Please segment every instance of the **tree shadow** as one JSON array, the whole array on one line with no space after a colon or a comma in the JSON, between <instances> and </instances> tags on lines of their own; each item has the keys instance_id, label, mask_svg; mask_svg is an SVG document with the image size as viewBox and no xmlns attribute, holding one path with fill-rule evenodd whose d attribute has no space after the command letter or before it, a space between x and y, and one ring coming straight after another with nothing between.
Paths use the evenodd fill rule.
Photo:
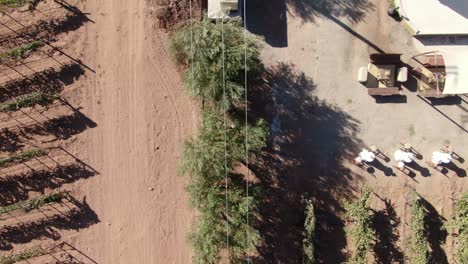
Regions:
<instances>
[{"instance_id":1,"label":"tree shadow","mask_svg":"<svg viewBox=\"0 0 468 264\"><path fill-rule=\"evenodd\" d=\"M286 10L287 9L285 0L251 0L246 3L247 7L245 11L246 13L246 19L247 27L252 33L263 36L265 40L265 42L274 47L288 47L287 19Z\"/></svg>"},{"instance_id":2,"label":"tree shadow","mask_svg":"<svg viewBox=\"0 0 468 264\"><path fill-rule=\"evenodd\" d=\"M431 250L428 263L447 264L449 263L446 255L441 245L445 244L448 233L444 226L445 219L441 216L439 214L435 208L428 201L421 196L421 202L425 209L427 213L424 219L424 224L425 236Z\"/></svg>"},{"instance_id":3,"label":"tree shadow","mask_svg":"<svg viewBox=\"0 0 468 264\"><path fill-rule=\"evenodd\" d=\"M20 137L15 133L9 129L5 128L0 130L0 143L1 141L0 147L0 151L5 152L13 152L18 150L25 146L24 145L20 140Z\"/></svg>"},{"instance_id":4,"label":"tree shadow","mask_svg":"<svg viewBox=\"0 0 468 264\"><path fill-rule=\"evenodd\" d=\"M41 20L36 24L16 30L9 28L14 35L8 34L0 37L0 46L12 48L24 44L24 42L32 38L37 39L45 40L50 42L54 42L58 40L57 36L60 34L76 30L89 21L85 14L76 12L68 12L64 17L47 20ZM3 26L8 27L4 23Z\"/></svg>"},{"instance_id":5,"label":"tree shadow","mask_svg":"<svg viewBox=\"0 0 468 264\"><path fill-rule=\"evenodd\" d=\"M374 213L372 221L372 226L376 233L376 240L373 246L373 250L376 258L375 262L379 264L404 263L404 254L397 244L399 240L398 228L401 223L400 219L397 215L393 205L389 199L381 199L385 205L384 209Z\"/></svg>"},{"instance_id":6,"label":"tree shadow","mask_svg":"<svg viewBox=\"0 0 468 264\"><path fill-rule=\"evenodd\" d=\"M39 135L50 134L54 135L58 139L67 139L84 131L89 128L93 128L97 126L95 122L81 113L79 112L74 112L72 115L62 116L48 120L42 124L36 124L32 126L28 127L22 128L20 132L22 136L29 137L32 135Z\"/></svg>"},{"instance_id":7,"label":"tree shadow","mask_svg":"<svg viewBox=\"0 0 468 264\"><path fill-rule=\"evenodd\" d=\"M445 168L445 169L453 171L458 177L466 177L467 175L467 174L466 170L458 166L453 162L449 162L451 163L441 165Z\"/></svg>"},{"instance_id":8,"label":"tree shadow","mask_svg":"<svg viewBox=\"0 0 468 264\"><path fill-rule=\"evenodd\" d=\"M302 237L304 218L301 194L308 193L314 202L317 219L316 241L319 260L326 263L341 263L346 257L343 251L346 246L344 223L340 217L343 210L340 202L344 199L352 199L355 186L351 184L360 178L343 165L343 161L350 159L362 144L356 137L359 127L359 122L340 109L312 95L316 84L303 73L297 72L293 65L281 63L266 70L263 82L251 89L249 98L255 98L256 102L252 104L252 112L259 113L270 122L272 134L270 138L269 147L259 155L250 167L261 181L262 193L259 203L261 219L258 226L264 243L258 248L259 254L255 262L268 263L302 263Z\"/></svg>"},{"instance_id":9,"label":"tree shadow","mask_svg":"<svg viewBox=\"0 0 468 264\"><path fill-rule=\"evenodd\" d=\"M16 203L20 201L30 199L30 192L37 192L44 194L46 190L58 188L66 184L75 182L81 179L86 179L95 176L97 173L89 169L86 165L77 163L57 167L52 170L36 170L26 173L0 178L0 206L5 206Z\"/></svg>"},{"instance_id":10,"label":"tree shadow","mask_svg":"<svg viewBox=\"0 0 468 264\"><path fill-rule=\"evenodd\" d=\"M35 123L15 129L3 128L0 132L0 140L2 143L0 146L0 151L13 152L23 149L26 145L30 145L34 141L44 143L50 143L59 140L65 140L84 131L89 128L93 128L97 126L95 122L80 112L76 110L73 114L61 116L55 118L49 119L43 123ZM39 140L37 136L48 136L49 134L55 137L51 139L43 139Z\"/></svg>"},{"instance_id":11,"label":"tree shadow","mask_svg":"<svg viewBox=\"0 0 468 264\"><path fill-rule=\"evenodd\" d=\"M288 4L288 11L295 15L299 16L303 21L310 22L315 22L317 17L325 16L326 17L345 18L353 23L357 23L363 20L368 12L375 10L375 4L367 0L286 0Z\"/></svg>"},{"instance_id":12,"label":"tree shadow","mask_svg":"<svg viewBox=\"0 0 468 264\"><path fill-rule=\"evenodd\" d=\"M377 169L381 171L386 175L384 176L395 176L395 173L394 173L392 168L385 165L377 159L374 159L370 164Z\"/></svg>"},{"instance_id":13,"label":"tree shadow","mask_svg":"<svg viewBox=\"0 0 468 264\"><path fill-rule=\"evenodd\" d=\"M78 201L72 198L69 200L77 207L75 207L65 214L61 214L46 218L36 222L20 223L19 225L3 227L0 231L0 250L10 250L13 248L13 244L24 244L36 239L51 238L49 239L57 240L61 238L61 236L57 230L76 230L83 229L100 222L100 221L97 215L89 206L86 201L86 197L84 197L82 201Z\"/></svg>"},{"instance_id":14,"label":"tree shadow","mask_svg":"<svg viewBox=\"0 0 468 264\"><path fill-rule=\"evenodd\" d=\"M50 68L32 75L27 78L23 78L10 81L0 86L0 102L2 102L21 95L39 91L45 93L56 94L61 92L65 86L71 84L81 76L84 75L85 71L80 64L74 62L66 64L57 70Z\"/></svg>"}]
</instances>

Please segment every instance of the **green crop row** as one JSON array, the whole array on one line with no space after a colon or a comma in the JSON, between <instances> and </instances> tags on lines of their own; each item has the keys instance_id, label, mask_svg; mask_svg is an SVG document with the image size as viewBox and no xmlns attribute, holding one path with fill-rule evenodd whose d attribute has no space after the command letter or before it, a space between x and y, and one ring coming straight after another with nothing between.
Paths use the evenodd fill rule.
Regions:
<instances>
[{"instance_id":1,"label":"green crop row","mask_svg":"<svg viewBox=\"0 0 468 264\"><path fill-rule=\"evenodd\" d=\"M46 149L33 148L35 149L31 149L18 153L12 155L7 157L1 157L0 160L0 167L4 167L20 163L25 162L34 158L46 155L48 153Z\"/></svg>"},{"instance_id":2,"label":"green crop row","mask_svg":"<svg viewBox=\"0 0 468 264\"><path fill-rule=\"evenodd\" d=\"M56 95L51 95L38 92L33 92L33 93L22 95L0 104L0 112L7 112L20 110L20 109L29 107L33 107L37 105L42 106L46 106L50 104L59 97Z\"/></svg>"}]
</instances>

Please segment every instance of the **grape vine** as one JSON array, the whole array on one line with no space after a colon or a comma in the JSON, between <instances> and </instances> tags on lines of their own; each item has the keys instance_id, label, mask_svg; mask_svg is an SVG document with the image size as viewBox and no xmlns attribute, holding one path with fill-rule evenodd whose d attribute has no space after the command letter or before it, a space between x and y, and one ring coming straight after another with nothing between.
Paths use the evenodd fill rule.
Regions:
<instances>
[{"instance_id":1,"label":"grape vine","mask_svg":"<svg viewBox=\"0 0 468 264\"><path fill-rule=\"evenodd\" d=\"M14 154L10 156L6 157L1 157L0 160L0 167L5 167L16 164L20 163L25 162L34 158L44 156L48 154L48 151L44 149L34 148L22 152L20 153Z\"/></svg>"},{"instance_id":2,"label":"grape vine","mask_svg":"<svg viewBox=\"0 0 468 264\"><path fill-rule=\"evenodd\" d=\"M371 189L365 188L360 198L355 201L346 203L345 202L346 216L349 220L350 218L353 224L347 231L356 249L355 253L352 257L347 263L363 264L368 264L367 255L370 247L374 237L375 237L375 233L371 226L372 220L371 209L369 205L369 201L371 192Z\"/></svg>"},{"instance_id":3,"label":"grape vine","mask_svg":"<svg viewBox=\"0 0 468 264\"><path fill-rule=\"evenodd\" d=\"M34 248L14 254L0 257L0 264L12 264L23 261L27 261L27 260L47 254L44 250L38 247L34 247Z\"/></svg>"},{"instance_id":4,"label":"grape vine","mask_svg":"<svg viewBox=\"0 0 468 264\"><path fill-rule=\"evenodd\" d=\"M315 252L314 240L315 238L316 219L313 205L311 200L304 200L305 204L305 212L304 235L303 245L304 255L304 259L303 264L313 264L317 263L314 256Z\"/></svg>"},{"instance_id":5,"label":"grape vine","mask_svg":"<svg viewBox=\"0 0 468 264\"><path fill-rule=\"evenodd\" d=\"M412 233L411 242L411 263L418 264L427 264L429 260L429 252L427 243L425 235L425 230L424 223L426 215L426 211L422 202L422 198L419 194L415 193L414 195L412 208L411 215L411 229Z\"/></svg>"},{"instance_id":6,"label":"grape vine","mask_svg":"<svg viewBox=\"0 0 468 264\"><path fill-rule=\"evenodd\" d=\"M7 112L20 110L20 109L29 107L33 107L37 105L42 106L46 106L50 104L59 97L56 95L51 95L38 92L34 92L29 94L19 96L13 99L0 104L0 112Z\"/></svg>"}]
</instances>

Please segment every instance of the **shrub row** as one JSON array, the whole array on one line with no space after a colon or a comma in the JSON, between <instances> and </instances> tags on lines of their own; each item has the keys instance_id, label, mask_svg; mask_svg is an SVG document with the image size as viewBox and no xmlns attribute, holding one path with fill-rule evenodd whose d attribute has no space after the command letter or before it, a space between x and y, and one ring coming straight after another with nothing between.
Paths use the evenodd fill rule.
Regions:
<instances>
[{"instance_id":1,"label":"shrub row","mask_svg":"<svg viewBox=\"0 0 468 264\"><path fill-rule=\"evenodd\" d=\"M186 68L184 78L188 92L202 102L202 121L197 135L186 141L180 166L180 173L192 175L187 190L190 195L190 204L200 212L197 222L189 237L195 252L194 263L213 263L218 262L221 250L226 250L232 262L251 253L259 241L259 233L247 219L248 217L253 220L257 218L257 211L254 197L256 192L254 187L247 197L244 175L234 174L234 166L246 161L246 150L250 153L260 150L265 145L268 132L266 121L259 119L250 119L247 125L243 119L235 116L243 116L244 110L239 110L244 106L244 72L247 68L250 78L261 70L260 51L261 46L257 37L247 33L247 63L244 65L244 33L239 23L232 21L214 23L203 19L192 26L183 27L172 37L170 50L176 62ZM247 130L248 141L246 144Z\"/></svg>"}]
</instances>

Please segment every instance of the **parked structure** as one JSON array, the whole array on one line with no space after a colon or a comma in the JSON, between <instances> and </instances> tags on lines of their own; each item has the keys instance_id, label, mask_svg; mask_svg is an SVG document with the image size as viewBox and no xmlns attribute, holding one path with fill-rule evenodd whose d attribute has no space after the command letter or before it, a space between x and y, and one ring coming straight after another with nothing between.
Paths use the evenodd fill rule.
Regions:
<instances>
[{"instance_id":1,"label":"parked structure","mask_svg":"<svg viewBox=\"0 0 468 264\"><path fill-rule=\"evenodd\" d=\"M394 2L402 20L414 35L451 35L468 34L468 1L464 0L396 0Z\"/></svg>"},{"instance_id":2,"label":"parked structure","mask_svg":"<svg viewBox=\"0 0 468 264\"><path fill-rule=\"evenodd\" d=\"M242 0L241 1L237 0L208 0L207 16L211 19L217 19L229 17L233 17L240 16L241 14L241 4Z\"/></svg>"}]
</instances>

